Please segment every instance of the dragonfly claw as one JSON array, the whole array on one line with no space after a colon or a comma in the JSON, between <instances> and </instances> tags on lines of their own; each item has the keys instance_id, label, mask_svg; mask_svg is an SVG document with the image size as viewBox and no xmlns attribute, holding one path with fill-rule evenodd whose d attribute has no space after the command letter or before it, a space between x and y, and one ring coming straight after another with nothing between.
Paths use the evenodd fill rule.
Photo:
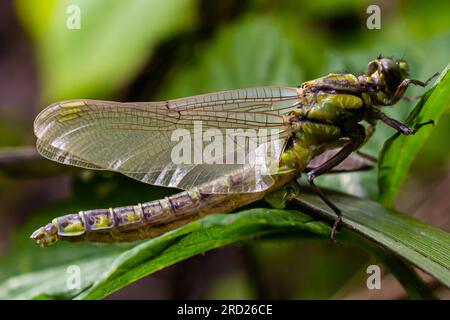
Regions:
<instances>
[{"instance_id":1,"label":"dragonfly claw","mask_svg":"<svg viewBox=\"0 0 450 320\"><path fill-rule=\"evenodd\" d=\"M330 237L331 243L336 243L336 234L337 230L341 227L342 222L342 218L341 215L338 215L336 219L332 228L331 236Z\"/></svg>"},{"instance_id":2,"label":"dragonfly claw","mask_svg":"<svg viewBox=\"0 0 450 320\"><path fill-rule=\"evenodd\" d=\"M45 247L54 244L59 239L58 235L58 231L55 225L51 223L50 223L45 226L40 228L33 232L30 238L34 240L38 244L43 247Z\"/></svg>"}]
</instances>

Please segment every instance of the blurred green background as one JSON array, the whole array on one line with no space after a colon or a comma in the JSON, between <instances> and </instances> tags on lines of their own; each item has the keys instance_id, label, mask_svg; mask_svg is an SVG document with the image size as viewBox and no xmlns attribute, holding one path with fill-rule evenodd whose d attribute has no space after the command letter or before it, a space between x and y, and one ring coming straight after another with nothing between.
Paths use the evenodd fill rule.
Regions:
<instances>
[{"instance_id":1,"label":"blurred green background","mask_svg":"<svg viewBox=\"0 0 450 320\"><path fill-rule=\"evenodd\" d=\"M333 72L364 73L368 61L380 54L406 59L410 64L412 78L424 80L447 65L450 49L449 5L444 1L350 1L336 0L298 1L248 0L244 1L156 0L96 0L46 1L18 0L0 2L0 148L32 146L35 140L32 129L33 119L42 108L57 100L76 98L106 99L120 101L147 101L173 98L222 90L265 85L296 86L302 82ZM110 299L129 298L158 299L181 298L278 298L304 299L321 298L404 298L404 292L395 279L385 274L383 289L375 292L365 289L366 267L376 261L362 250L344 244L331 248L328 242L312 241L288 241L254 242L216 250L180 263L141 280L113 294ZM155 199L176 191L148 186L115 174L72 171L57 175L46 161L25 163L17 169L10 165L0 170L0 282L16 275L65 263L87 256L114 253L126 247L117 245L63 244L43 250L27 238L33 230L56 216L87 209L131 204ZM448 231L450 227L448 192L450 188L450 114L447 110L421 152L397 202L397 209ZM377 187L373 173L347 175L340 179L322 178L321 184L376 199ZM381 30L371 30L366 27L367 8L372 3L381 7ZM366 149L376 155L382 144L393 132L380 124L377 134ZM387 112L402 120L411 111L413 103L403 101ZM75 9L80 11L80 29L67 28ZM436 285L436 293L442 298L450 298L449 292ZM419 87L407 91L412 98L422 92Z\"/></svg>"}]
</instances>

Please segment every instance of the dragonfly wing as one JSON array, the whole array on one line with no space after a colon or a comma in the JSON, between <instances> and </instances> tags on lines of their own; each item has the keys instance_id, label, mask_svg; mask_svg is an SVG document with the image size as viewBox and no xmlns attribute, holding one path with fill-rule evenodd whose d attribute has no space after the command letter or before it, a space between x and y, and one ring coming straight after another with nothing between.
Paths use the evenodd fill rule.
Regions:
<instances>
[{"instance_id":1,"label":"dragonfly wing","mask_svg":"<svg viewBox=\"0 0 450 320\"><path fill-rule=\"evenodd\" d=\"M90 169L102 170L103 168L85 160L80 158L65 151L52 146L53 145L49 144L44 140L38 139L36 143L36 147L39 153L45 157L52 160L62 163L79 167L83 168Z\"/></svg>"},{"instance_id":2,"label":"dragonfly wing","mask_svg":"<svg viewBox=\"0 0 450 320\"><path fill-rule=\"evenodd\" d=\"M296 88L265 87L263 88L243 89L162 102L134 103L122 103L92 100L74 100L54 104L42 111L35 121L35 132L38 139L37 147L40 153L50 159L63 163L91 169L100 169L116 171L147 183L189 189L218 179L244 169L248 170L254 168L254 163L236 161L230 164L227 160L231 154L248 160L256 155L256 149L248 148L249 142L238 138L255 131L259 139L266 140L269 145L272 141L283 140L288 133L283 115L295 107L297 96ZM245 187L246 192L257 192L268 186L269 177L254 180L254 185ZM174 161L181 142L192 143L189 147L191 158L182 152L181 160ZM271 163L280 155L272 152L264 155L266 164ZM224 146L226 141L231 141L231 151L227 148L212 148L207 145ZM232 188L217 188L217 192L239 192ZM201 156L207 154L206 160L198 157L200 149Z\"/></svg>"},{"instance_id":3,"label":"dragonfly wing","mask_svg":"<svg viewBox=\"0 0 450 320\"><path fill-rule=\"evenodd\" d=\"M236 193L259 192L265 190L271 186L274 182L271 176L276 170L273 165L278 162L281 151L284 146L285 139L275 140L259 145L256 149L246 153L245 163L226 164L222 163L182 164L175 164L170 157L169 153L163 153L154 160L167 165L161 170L145 172L124 172L124 174L136 179L150 184L181 188L187 190L198 188L204 193ZM236 144L236 150L232 154L236 157L238 154L241 146ZM211 157L210 160L220 160L223 158L220 154L216 157Z\"/></svg>"}]
</instances>

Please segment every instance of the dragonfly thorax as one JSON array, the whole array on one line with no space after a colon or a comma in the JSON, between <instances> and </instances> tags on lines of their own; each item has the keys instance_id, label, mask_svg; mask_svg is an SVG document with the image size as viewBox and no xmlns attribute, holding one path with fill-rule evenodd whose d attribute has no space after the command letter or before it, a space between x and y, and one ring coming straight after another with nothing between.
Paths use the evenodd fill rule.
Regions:
<instances>
[{"instance_id":1,"label":"dragonfly thorax","mask_svg":"<svg viewBox=\"0 0 450 320\"><path fill-rule=\"evenodd\" d=\"M289 114L289 122L292 135L281 158L281 166L302 171L311 159L326 150L334 147L347 137L348 132L352 131L364 117L366 103L358 91L361 86L358 78L353 75L331 73L324 77L304 83L299 90L299 100L298 107Z\"/></svg>"}]
</instances>

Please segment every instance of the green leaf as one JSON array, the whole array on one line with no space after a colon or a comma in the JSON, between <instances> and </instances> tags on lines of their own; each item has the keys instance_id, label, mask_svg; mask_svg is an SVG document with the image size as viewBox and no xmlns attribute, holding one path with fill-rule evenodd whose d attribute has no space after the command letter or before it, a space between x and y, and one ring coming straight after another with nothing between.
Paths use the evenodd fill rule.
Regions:
<instances>
[{"instance_id":1,"label":"green leaf","mask_svg":"<svg viewBox=\"0 0 450 320\"><path fill-rule=\"evenodd\" d=\"M407 293L410 299L414 299L417 300L422 299L433 300L437 299L432 290L415 271L411 266L401 259L388 253L385 251L381 254L376 255L396 278L401 284Z\"/></svg>"},{"instance_id":2,"label":"green leaf","mask_svg":"<svg viewBox=\"0 0 450 320\"><path fill-rule=\"evenodd\" d=\"M118 0L80 0L48 1L19 0L16 4L17 13L24 26L34 38L43 85L43 97L45 102L71 98L90 97L94 98L107 97L129 82L151 55L153 49L159 42L175 32L185 29L192 19L194 2L190 0L139 0L130 2ZM78 6L80 21L80 29L71 29L67 27L67 21L73 21L75 13L69 9Z\"/></svg>"},{"instance_id":3,"label":"green leaf","mask_svg":"<svg viewBox=\"0 0 450 320\"><path fill-rule=\"evenodd\" d=\"M347 195L334 193L328 196L343 212L343 226L353 231L390 252L402 258L435 277L445 285L450 288L450 251L448 250L450 242L450 234L417 220L412 217L387 208L376 202ZM296 198L318 208L318 213L333 221L335 216L321 199L311 194L304 194Z\"/></svg>"},{"instance_id":4,"label":"green leaf","mask_svg":"<svg viewBox=\"0 0 450 320\"><path fill-rule=\"evenodd\" d=\"M405 136L398 133L394 134L390 139L386 141L380 154L378 180L380 194L378 200L388 206L393 206L400 188L406 179L410 167L415 158L431 132L433 126L424 126L413 136ZM450 106L450 82L449 65L442 72L439 78L432 87L423 96L406 121L408 125L413 126L418 123L424 122L429 120L433 120L437 126L440 118Z\"/></svg>"}]
</instances>

